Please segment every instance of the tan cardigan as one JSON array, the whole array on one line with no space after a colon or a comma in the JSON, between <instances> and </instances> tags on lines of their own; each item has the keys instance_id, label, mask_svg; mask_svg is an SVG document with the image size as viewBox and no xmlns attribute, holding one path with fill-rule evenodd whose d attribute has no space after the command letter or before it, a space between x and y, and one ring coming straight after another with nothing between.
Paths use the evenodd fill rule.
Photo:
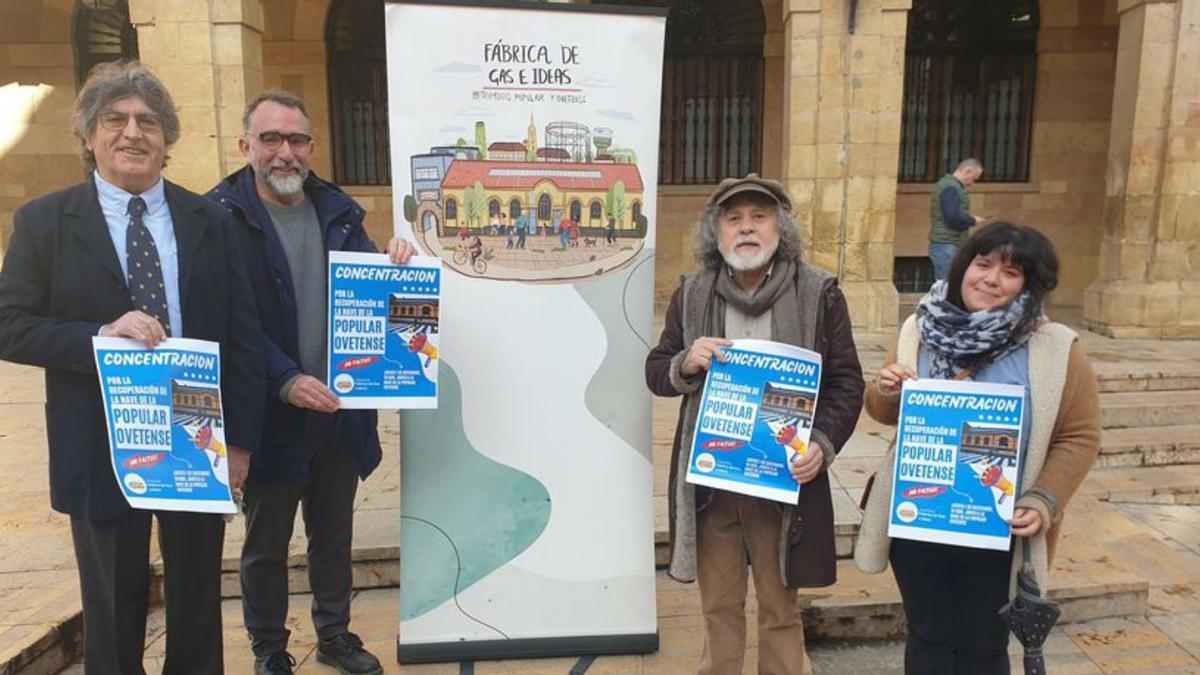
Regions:
<instances>
[{"instance_id":1,"label":"tan cardigan","mask_svg":"<svg viewBox=\"0 0 1200 675\"><path fill-rule=\"evenodd\" d=\"M1030 541L1033 567L1043 594L1047 586L1049 565L1061 527L1064 508L1087 474L1099 451L1101 412L1095 375L1075 332L1060 323L1044 323L1029 341L1029 368L1032 422L1020 497L1016 506L1036 509L1046 526ZM882 461L865 508L855 551L855 564L866 573L878 573L887 569L890 540L887 535L889 505L893 483L895 439ZM880 392L877 381L867 388L865 405L869 416L882 423L896 425L899 409L899 391L890 395ZM888 365L898 361L916 369L919 337L913 316L902 326L898 341L886 360ZM1010 588L1015 590L1016 575L1023 564L1019 549L1014 556Z\"/></svg>"}]
</instances>

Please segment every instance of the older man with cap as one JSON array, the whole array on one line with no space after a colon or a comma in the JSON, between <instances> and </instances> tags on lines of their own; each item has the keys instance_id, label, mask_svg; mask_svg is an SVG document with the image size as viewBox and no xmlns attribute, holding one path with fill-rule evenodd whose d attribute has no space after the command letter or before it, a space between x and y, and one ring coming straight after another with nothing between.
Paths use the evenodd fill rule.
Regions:
<instances>
[{"instance_id":1,"label":"older man with cap","mask_svg":"<svg viewBox=\"0 0 1200 675\"><path fill-rule=\"evenodd\" d=\"M675 580L699 582L704 620L705 642L700 674L741 673L746 641L745 602L749 569L753 573L758 605L758 672L795 675L809 671L796 598L796 588L829 586L836 580L832 500L827 470L854 429L862 402L864 383L852 333L848 307L834 277L801 261L801 238L787 193L781 183L753 175L723 181L711 196L696 231L696 257L703 269L685 278L672 297L660 341L647 357L646 376L650 389L659 396L683 396L673 445L668 492L671 560L667 571ZM819 399L812 426L810 446L820 451L801 454L789 468L802 487L796 506L694 485L684 482L706 372L713 359L725 360L724 348L735 338L769 339L818 351L823 359Z\"/></svg>"}]
</instances>

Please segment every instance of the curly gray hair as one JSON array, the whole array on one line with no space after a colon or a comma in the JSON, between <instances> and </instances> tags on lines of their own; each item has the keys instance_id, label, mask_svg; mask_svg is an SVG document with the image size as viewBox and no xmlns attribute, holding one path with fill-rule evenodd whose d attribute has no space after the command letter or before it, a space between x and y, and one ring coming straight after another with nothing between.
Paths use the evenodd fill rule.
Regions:
<instances>
[{"instance_id":1,"label":"curly gray hair","mask_svg":"<svg viewBox=\"0 0 1200 675\"><path fill-rule=\"evenodd\" d=\"M718 245L719 239L718 228L720 218L724 205L717 204L706 208L696 227L694 255L697 261L706 269L717 269L725 262ZM795 216L792 211L781 204L776 203L779 240L778 248L775 254L774 259L787 259L798 265L802 257L802 239Z\"/></svg>"},{"instance_id":2,"label":"curly gray hair","mask_svg":"<svg viewBox=\"0 0 1200 675\"><path fill-rule=\"evenodd\" d=\"M107 104L135 96L139 97L160 119L166 145L170 147L179 139L181 129L180 122L171 96L161 81L137 61L125 60L99 64L91 71L76 100L73 121L73 132L80 141L85 162L89 170L96 168L94 153L86 147L95 130L99 116Z\"/></svg>"}]
</instances>

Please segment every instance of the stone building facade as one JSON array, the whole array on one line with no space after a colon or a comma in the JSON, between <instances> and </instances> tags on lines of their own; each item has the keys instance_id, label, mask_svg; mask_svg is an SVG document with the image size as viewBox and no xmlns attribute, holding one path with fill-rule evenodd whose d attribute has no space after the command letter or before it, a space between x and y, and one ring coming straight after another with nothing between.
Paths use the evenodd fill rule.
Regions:
<instances>
[{"instance_id":1,"label":"stone building facade","mask_svg":"<svg viewBox=\"0 0 1200 675\"><path fill-rule=\"evenodd\" d=\"M1018 167L1012 180L986 180L972 189L975 212L1037 225L1056 243L1064 264L1055 304L1081 307L1089 326L1108 335L1135 337L1200 337L1200 96L1200 0L1014 0L1006 21L1029 30L1026 69L1009 78L1029 91L982 84L969 112L959 112L953 81L923 100L946 103L936 126L944 158L927 166L943 170L949 147L1012 155L994 166ZM950 16L933 0L620 0L621 4L685 5L692 20L713 13L711 25L750 34L757 88L743 103L751 114L750 143L735 149L743 155L716 166L750 169L784 181L795 202L811 262L838 274L859 328L883 329L896 325L901 293L920 289L927 231L929 191L936 176L915 179L901 164L914 158L914 125L932 114L916 105L912 87L932 86L913 69L949 62L937 51L956 38L920 53L936 30L913 33L914 24ZM377 47L347 53L339 45L369 43L371 0L13 0L0 6L0 246L11 233L11 213L27 199L78 181L84 173L68 126L81 66L116 48L99 39L93 7L126 11L140 58L166 81L180 109L185 134L171 154L167 175L192 189L203 190L243 163L236 146L243 104L264 86L297 92L309 104L317 147L314 170L340 181L367 210L374 238L386 239L394 217L386 168L365 185L344 168L346 114L380 117L380 105L334 110L346 85L330 74L336 63L381 61ZM681 273L691 269L691 228L717 177L711 170L660 179L657 256L658 299L666 299ZM991 129L973 145L962 144L964 119ZM984 55L1013 48L1002 38L974 47ZM668 52L692 59L703 44L672 51L669 37ZM376 134L371 161L386 166ZM699 96L688 105L713 104Z\"/></svg>"}]
</instances>

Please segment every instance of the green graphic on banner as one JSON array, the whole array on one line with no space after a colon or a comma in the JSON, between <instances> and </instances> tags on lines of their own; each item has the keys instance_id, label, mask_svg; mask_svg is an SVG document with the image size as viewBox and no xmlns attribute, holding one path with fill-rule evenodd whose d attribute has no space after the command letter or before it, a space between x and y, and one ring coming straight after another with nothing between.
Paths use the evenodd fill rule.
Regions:
<instances>
[{"instance_id":1,"label":"green graphic on banner","mask_svg":"<svg viewBox=\"0 0 1200 675\"><path fill-rule=\"evenodd\" d=\"M632 261L630 270L621 274L572 285L596 315L606 333L606 352L585 393L585 405L591 414L651 463L651 447L644 442L645 429L650 425L650 408L642 397L634 396L613 396L611 392L633 392L643 386L642 370L648 341L653 339L649 307L642 299L653 296L653 249L645 249Z\"/></svg>"},{"instance_id":2,"label":"green graphic on banner","mask_svg":"<svg viewBox=\"0 0 1200 675\"><path fill-rule=\"evenodd\" d=\"M402 497L401 549L405 558L401 570L401 620L414 619L434 609L521 554L540 536L549 521L551 506L548 490L532 476L486 458L471 445L462 426L462 395L460 383L454 370L444 361L439 374L440 400L438 409L406 412L403 428L401 493ZM457 499L445 499L447 486L472 486L457 492Z\"/></svg>"}]
</instances>

